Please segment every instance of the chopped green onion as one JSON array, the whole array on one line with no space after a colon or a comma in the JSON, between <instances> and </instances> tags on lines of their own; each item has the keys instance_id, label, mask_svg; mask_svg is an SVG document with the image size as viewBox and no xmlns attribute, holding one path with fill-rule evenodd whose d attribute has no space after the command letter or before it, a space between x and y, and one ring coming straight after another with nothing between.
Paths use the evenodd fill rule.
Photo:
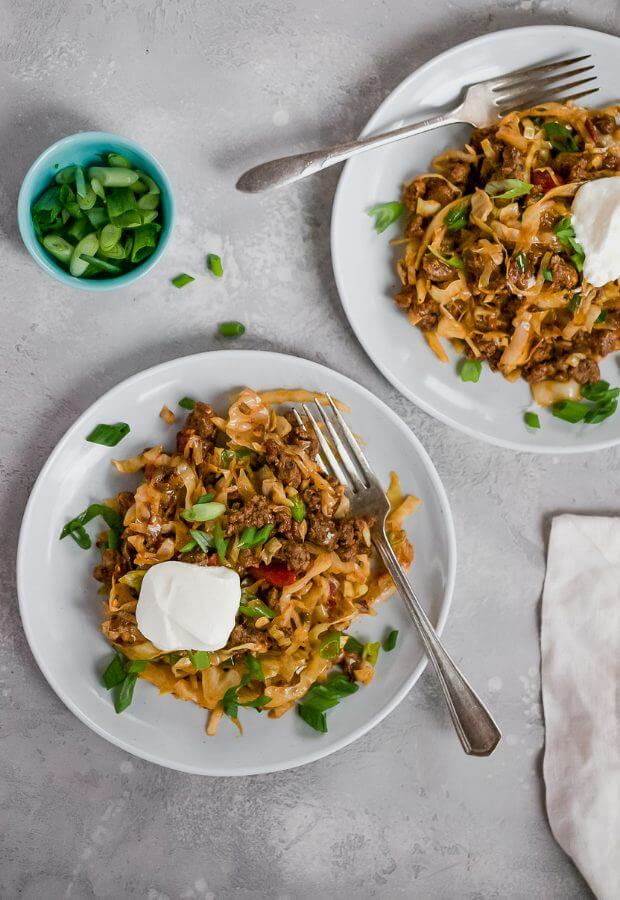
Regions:
<instances>
[{"instance_id":1,"label":"chopped green onion","mask_svg":"<svg viewBox=\"0 0 620 900\"><path fill-rule=\"evenodd\" d=\"M184 397L179 401L178 405L183 408L190 411L194 409L196 401L189 397Z\"/></svg>"},{"instance_id":2,"label":"chopped green onion","mask_svg":"<svg viewBox=\"0 0 620 900\"><path fill-rule=\"evenodd\" d=\"M97 252L99 248L99 244L97 236L94 232L82 238L74 248L70 262L69 268L70 274L77 277L83 276L88 268L89 263L82 259L82 255L87 255L94 256Z\"/></svg>"},{"instance_id":3,"label":"chopped green onion","mask_svg":"<svg viewBox=\"0 0 620 900\"><path fill-rule=\"evenodd\" d=\"M514 260L517 268L520 273L522 273L526 270L527 260L524 251L521 251L515 255Z\"/></svg>"},{"instance_id":4,"label":"chopped green onion","mask_svg":"<svg viewBox=\"0 0 620 900\"><path fill-rule=\"evenodd\" d=\"M605 398L610 390L610 385L608 381L600 380L595 383L582 386L581 391L582 396L591 401L598 401Z\"/></svg>"},{"instance_id":5,"label":"chopped green onion","mask_svg":"<svg viewBox=\"0 0 620 900\"><path fill-rule=\"evenodd\" d=\"M316 731L322 733L327 733L328 731L326 716L324 712L311 705L304 703L300 703L297 707L298 714L308 725Z\"/></svg>"},{"instance_id":6,"label":"chopped green onion","mask_svg":"<svg viewBox=\"0 0 620 900\"><path fill-rule=\"evenodd\" d=\"M395 647L397 642L398 634L399 634L398 630L391 630L385 639L383 643L383 647L384 651L388 652L392 651Z\"/></svg>"},{"instance_id":7,"label":"chopped green onion","mask_svg":"<svg viewBox=\"0 0 620 900\"><path fill-rule=\"evenodd\" d=\"M227 449L221 450L220 459L220 464L221 468L228 469L235 456L234 452Z\"/></svg>"},{"instance_id":8,"label":"chopped green onion","mask_svg":"<svg viewBox=\"0 0 620 900\"><path fill-rule=\"evenodd\" d=\"M129 660L126 666L126 671L131 674L138 674L145 670L148 664L148 660L140 659L136 659L132 660Z\"/></svg>"},{"instance_id":9,"label":"chopped green onion","mask_svg":"<svg viewBox=\"0 0 620 900\"><path fill-rule=\"evenodd\" d=\"M270 522L258 530L254 527L249 527L244 529L238 542L239 549L250 549L263 545L268 538L274 526Z\"/></svg>"},{"instance_id":10,"label":"chopped green onion","mask_svg":"<svg viewBox=\"0 0 620 900\"><path fill-rule=\"evenodd\" d=\"M557 122L547 121L544 126L545 137L551 144L554 149L560 152L579 152L579 146L572 133L564 126Z\"/></svg>"},{"instance_id":11,"label":"chopped green onion","mask_svg":"<svg viewBox=\"0 0 620 900\"><path fill-rule=\"evenodd\" d=\"M265 617L272 619L276 617L277 613L261 601L253 600L252 605L246 604L239 605L239 611L243 614L251 618L258 618Z\"/></svg>"},{"instance_id":12,"label":"chopped green onion","mask_svg":"<svg viewBox=\"0 0 620 900\"><path fill-rule=\"evenodd\" d=\"M217 277L223 277L223 267L221 259L219 255L211 253L207 255L207 266L210 271Z\"/></svg>"},{"instance_id":13,"label":"chopped green onion","mask_svg":"<svg viewBox=\"0 0 620 900\"><path fill-rule=\"evenodd\" d=\"M589 409L587 404L571 400L565 400L554 403L552 411L554 416L574 424L583 421Z\"/></svg>"},{"instance_id":14,"label":"chopped green onion","mask_svg":"<svg viewBox=\"0 0 620 900\"><path fill-rule=\"evenodd\" d=\"M55 177L55 181L59 184L68 184L75 181L76 177L77 166L71 165L64 168L57 173Z\"/></svg>"},{"instance_id":15,"label":"chopped green onion","mask_svg":"<svg viewBox=\"0 0 620 900\"><path fill-rule=\"evenodd\" d=\"M195 529L191 529L190 534L192 538L195 543L203 552L207 552L212 546L210 536L203 532Z\"/></svg>"},{"instance_id":16,"label":"chopped green onion","mask_svg":"<svg viewBox=\"0 0 620 900\"><path fill-rule=\"evenodd\" d=\"M88 177L97 179L104 188L126 188L137 182L139 177L137 172L123 166L115 167L92 166L88 168Z\"/></svg>"},{"instance_id":17,"label":"chopped green onion","mask_svg":"<svg viewBox=\"0 0 620 900\"><path fill-rule=\"evenodd\" d=\"M341 633L338 631L328 631L321 640L319 654L321 658L330 659L338 656L340 649L340 641Z\"/></svg>"},{"instance_id":18,"label":"chopped green onion","mask_svg":"<svg viewBox=\"0 0 620 900\"><path fill-rule=\"evenodd\" d=\"M374 205L366 212L369 216L374 217L374 228L377 233L382 233L402 216L405 210L404 205L398 201L393 201Z\"/></svg>"},{"instance_id":19,"label":"chopped green onion","mask_svg":"<svg viewBox=\"0 0 620 900\"><path fill-rule=\"evenodd\" d=\"M43 237L42 243L46 250L65 265L68 265L71 259L74 248L75 247L58 234L48 234Z\"/></svg>"},{"instance_id":20,"label":"chopped green onion","mask_svg":"<svg viewBox=\"0 0 620 900\"><path fill-rule=\"evenodd\" d=\"M245 331L245 327L241 322L235 321L231 321L227 322L224 322L219 325L219 332L222 337L235 337L243 335Z\"/></svg>"},{"instance_id":21,"label":"chopped green onion","mask_svg":"<svg viewBox=\"0 0 620 900\"><path fill-rule=\"evenodd\" d=\"M239 705L246 708L254 708L260 711L262 707L266 705L270 702L271 698L263 694L252 700L246 701L243 702L239 701Z\"/></svg>"},{"instance_id":22,"label":"chopped green onion","mask_svg":"<svg viewBox=\"0 0 620 900\"><path fill-rule=\"evenodd\" d=\"M192 522L202 522L211 521L220 517L226 511L226 507L223 503L215 502L204 502L195 504L190 508L182 512L181 516L185 521Z\"/></svg>"},{"instance_id":23,"label":"chopped green onion","mask_svg":"<svg viewBox=\"0 0 620 900\"><path fill-rule=\"evenodd\" d=\"M196 504L199 504L209 502L214 499L214 493L210 492L211 493L206 493L202 495L196 500Z\"/></svg>"},{"instance_id":24,"label":"chopped green onion","mask_svg":"<svg viewBox=\"0 0 620 900\"><path fill-rule=\"evenodd\" d=\"M123 155L111 152L111 153L107 154L107 161L109 166L115 168L131 168L131 164L129 160Z\"/></svg>"},{"instance_id":25,"label":"chopped green onion","mask_svg":"<svg viewBox=\"0 0 620 900\"><path fill-rule=\"evenodd\" d=\"M195 278L185 273L183 273L172 279L172 284L177 288L181 288L193 282Z\"/></svg>"},{"instance_id":26,"label":"chopped green onion","mask_svg":"<svg viewBox=\"0 0 620 900\"><path fill-rule=\"evenodd\" d=\"M99 516L103 518L108 527L119 533L123 531L123 522L119 513L107 505L95 503L90 505L86 510L68 522L63 528L60 535L61 540L70 535L84 549L88 549L91 545L90 539L84 528L85 525L93 519Z\"/></svg>"},{"instance_id":27,"label":"chopped green onion","mask_svg":"<svg viewBox=\"0 0 620 900\"><path fill-rule=\"evenodd\" d=\"M543 276L546 281L552 282L553 280L553 275L550 269L546 268L542 269Z\"/></svg>"},{"instance_id":28,"label":"chopped green onion","mask_svg":"<svg viewBox=\"0 0 620 900\"><path fill-rule=\"evenodd\" d=\"M589 410L584 419L584 422L588 424L597 424L605 420L616 412L618 404L617 400L604 401L606 402L597 403L594 407Z\"/></svg>"},{"instance_id":29,"label":"chopped green onion","mask_svg":"<svg viewBox=\"0 0 620 900\"><path fill-rule=\"evenodd\" d=\"M118 714L122 713L132 702L135 685L138 677L136 673L132 673L126 675L126 676L120 687L120 691L115 699L115 709Z\"/></svg>"},{"instance_id":30,"label":"chopped green onion","mask_svg":"<svg viewBox=\"0 0 620 900\"><path fill-rule=\"evenodd\" d=\"M607 310L602 310L598 317L596 318L595 323L596 324L601 324L605 322L607 318L608 312Z\"/></svg>"},{"instance_id":31,"label":"chopped green onion","mask_svg":"<svg viewBox=\"0 0 620 900\"><path fill-rule=\"evenodd\" d=\"M362 658L367 661L372 665L376 665L380 648L380 642L375 642L373 643L367 643L364 648Z\"/></svg>"},{"instance_id":32,"label":"chopped green onion","mask_svg":"<svg viewBox=\"0 0 620 900\"><path fill-rule=\"evenodd\" d=\"M225 714L234 719L238 717L238 687L231 687L226 692L222 700L223 709Z\"/></svg>"},{"instance_id":33,"label":"chopped green onion","mask_svg":"<svg viewBox=\"0 0 620 900\"><path fill-rule=\"evenodd\" d=\"M460 366L460 377L463 382L471 382L478 383L482 369L482 365L480 359L465 359Z\"/></svg>"},{"instance_id":34,"label":"chopped green onion","mask_svg":"<svg viewBox=\"0 0 620 900\"><path fill-rule=\"evenodd\" d=\"M507 179L487 182L484 191L495 199L513 199L530 193L533 184L516 179L509 178Z\"/></svg>"},{"instance_id":35,"label":"chopped green onion","mask_svg":"<svg viewBox=\"0 0 620 900\"><path fill-rule=\"evenodd\" d=\"M304 503L302 499L297 495L292 498L291 515L294 521L298 522L302 522L305 518L306 512L306 508Z\"/></svg>"},{"instance_id":36,"label":"chopped green onion","mask_svg":"<svg viewBox=\"0 0 620 900\"><path fill-rule=\"evenodd\" d=\"M535 429L541 429L540 420L538 414L531 412L525 412L524 417L525 424L529 427Z\"/></svg>"},{"instance_id":37,"label":"chopped green onion","mask_svg":"<svg viewBox=\"0 0 620 900\"><path fill-rule=\"evenodd\" d=\"M327 727L325 711L336 706L343 698L359 691L358 685L350 681L342 673L333 676L325 682L313 684L297 708L298 713L305 722L319 732L326 733Z\"/></svg>"},{"instance_id":38,"label":"chopped green onion","mask_svg":"<svg viewBox=\"0 0 620 900\"><path fill-rule=\"evenodd\" d=\"M345 652L353 653L358 655L361 657L365 646L352 636L348 636L347 640L344 646Z\"/></svg>"},{"instance_id":39,"label":"chopped green onion","mask_svg":"<svg viewBox=\"0 0 620 900\"><path fill-rule=\"evenodd\" d=\"M571 298L568 303L568 307L571 312L576 312L580 305L582 297L581 293L577 291Z\"/></svg>"},{"instance_id":40,"label":"chopped green onion","mask_svg":"<svg viewBox=\"0 0 620 900\"><path fill-rule=\"evenodd\" d=\"M122 268L119 266L102 259L82 253L80 259L84 260L98 270L107 272L113 274L118 274L122 272Z\"/></svg>"},{"instance_id":41,"label":"chopped green onion","mask_svg":"<svg viewBox=\"0 0 620 900\"><path fill-rule=\"evenodd\" d=\"M143 224L137 227L134 232L131 256L131 262L138 263L142 261L152 254L157 244L157 236L162 227L158 223L152 222L147 224Z\"/></svg>"},{"instance_id":42,"label":"chopped green onion","mask_svg":"<svg viewBox=\"0 0 620 900\"><path fill-rule=\"evenodd\" d=\"M196 548L197 544L195 540L191 539L191 540L187 542L184 546L180 548L179 553L186 553L191 551Z\"/></svg>"},{"instance_id":43,"label":"chopped green onion","mask_svg":"<svg viewBox=\"0 0 620 900\"><path fill-rule=\"evenodd\" d=\"M109 690L118 685L125 679L125 671L122 657L116 652L102 675L101 680L104 687Z\"/></svg>"},{"instance_id":44,"label":"chopped green onion","mask_svg":"<svg viewBox=\"0 0 620 900\"><path fill-rule=\"evenodd\" d=\"M100 424L95 427L86 438L87 441L110 447L116 446L130 431L130 427L127 423L121 422L113 424Z\"/></svg>"},{"instance_id":45,"label":"chopped green onion","mask_svg":"<svg viewBox=\"0 0 620 900\"><path fill-rule=\"evenodd\" d=\"M118 244L122 236L122 229L118 226L108 223L103 227L99 236L99 241L101 250L108 251Z\"/></svg>"},{"instance_id":46,"label":"chopped green onion","mask_svg":"<svg viewBox=\"0 0 620 900\"><path fill-rule=\"evenodd\" d=\"M449 210L445 216L443 221L448 231L453 232L460 230L467 225L469 216L469 199Z\"/></svg>"},{"instance_id":47,"label":"chopped green onion","mask_svg":"<svg viewBox=\"0 0 620 900\"><path fill-rule=\"evenodd\" d=\"M463 261L459 257L455 255L448 258L442 256L439 252L429 245L428 250L438 259L442 262L456 269L463 269L464 267Z\"/></svg>"},{"instance_id":48,"label":"chopped green onion","mask_svg":"<svg viewBox=\"0 0 620 900\"><path fill-rule=\"evenodd\" d=\"M214 528L213 533L214 546L221 562L225 561L228 544L228 540L225 539L221 525L219 521L217 521Z\"/></svg>"},{"instance_id":49,"label":"chopped green onion","mask_svg":"<svg viewBox=\"0 0 620 900\"><path fill-rule=\"evenodd\" d=\"M209 651L196 651L188 655L191 662L198 671L204 670L210 667L211 663L211 657Z\"/></svg>"},{"instance_id":50,"label":"chopped green onion","mask_svg":"<svg viewBox=\"0 0 620 900\"><path fill-rule=\"evenodd\" d=\"M244 658L248 674L251 680L259 681L265 683L265 675L260 661L251 653L247 653Z\"/></svg>"}]
</instances>

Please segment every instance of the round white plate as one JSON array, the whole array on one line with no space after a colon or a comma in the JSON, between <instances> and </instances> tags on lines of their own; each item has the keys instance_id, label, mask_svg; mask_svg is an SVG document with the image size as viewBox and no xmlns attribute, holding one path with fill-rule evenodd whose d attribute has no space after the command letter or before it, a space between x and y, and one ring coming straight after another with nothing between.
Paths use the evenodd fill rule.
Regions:
<instances>
[{"instance_id":1,"label":"round white plate","mask_svg":"<svg viewBox=\"0 0 620 900\"><path fill-rule=\"evenodd\" d=\"M432 158L442 150L463 144L472 130L465 126L452 126L403 140L348 160L338 185L333 208L331 240L334 272L343 306L357 337L378 368L405 395L431 415L471 435L508 448L535 452L564 453L600 449L620 443L620 413L597 425L573 425L554 418L548 411L540 411L542 429L533 433L524 426L523 413L531 404L530 387L523 381L511 384L485 366L479 383L462 383L456 372L456 354L447 365L440 362L429 349L420 331L410 325L391 300L399 284L390 239L400 235L397 223L378 236L366 211L374 204L399 199L403 182L422 172L429 171ZM378 109L365 128L364 135L388 130L432 115L455 104L463 87L505 72L555 58L592 53L601 92L588 99L598 106L618 101L617 65L620 38L581 28L558 26L536 26L496 32L471 40L444 53L419 68L396 88ZM619 384L618 362L608 357L601 366L602 377L614 384Z\"/></svg>"},{"instance_id":2,"label":"round white plate","mask_svg":"<svg viewBox=\"0 0 620 900\"><path fill-rule=\"evenodd\" d=\"M58 540L63 524L91 504L138 482L115 471L109 460L128 457L149 445L174 441L175 431L157 417L164 403L181 414L176 402L187 394L205 399L223 412L232 393L245 385L260 389L284 387L328 391L350 405L352 429L367 438L367 453L383 484L392 468L400 474L404 489L419 496L423 502L407 528L416 549L412 580L432 621L441 629L447 616L454 581L456 554L453 522L444 489L426 452L405 424L372 394L344 376L304 359L269 352L223 351L177 359L135 375L105 394L74 423L48 459L32 492L22 523L17 561L19 602L24 628L33 653L48 682L71 711L101 736L130 752L151 761L183 771L220 776L264 773L304 764L338 750L376 725L408 692L424 668L426 656L397 596L379 608L379 616L354 623L351 634L378 641L389 627L400 629L396 650L380 654L375 679L328 714L329 732L323 736L311 730L294 711L275 721L248 709L243 715L244 737L226 720L215 738L205 735L206 712L191 703L160 695L154 687L139 680L130 709L118 716L99 679L111 650L100 633L101 598L90 572L98 560L98 550L83 551L70 539ZM98 422L127 421L132 432L114 449L85 442L85 437ZM88 530L96 534L96 522Z\"/></svg>"}]
</instances>

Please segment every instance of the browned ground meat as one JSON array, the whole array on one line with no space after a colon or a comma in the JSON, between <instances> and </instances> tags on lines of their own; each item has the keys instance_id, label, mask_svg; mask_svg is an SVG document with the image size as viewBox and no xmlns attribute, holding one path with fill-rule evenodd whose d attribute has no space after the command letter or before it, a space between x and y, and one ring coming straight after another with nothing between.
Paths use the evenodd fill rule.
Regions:
<instances>
[{"instance_id":1,"label":"browned ground meat","mask_svg":"<svg viewBox=\"0 0 620 900\"><path fill-rule=\"evenodd\" d=\"M425 191L424 195L425 199L435 201L439 203L443 206L450 202L456 196L454 191L444 179L437 177L425 178Z\"/></svg>"},{"instance_id":2,"label":"browned ground meat","mask_svg":"<svg viewBox=\"0 0 620 900\"><path fill-rule=\"evenodd\" d=\"M606 113L600 113L593 116L592 119L594 126L603 134L612 134L616 127L616 120L614 116Z\"/></svg>"},{"instance_id":3,"label":"browned ground meat","mask_svg":"<svg viewBox=\"0 0 620 900\"><path fill-rule=\"evenodd\" d=\"M300 424L292 412L287 412L285 417L291 426L291 430L285 439L288 444L296 445L302 448L313 458L318 454L318 441L312 431L307 428L305 424Z\"/></svg>"},{"instance_id":4,"label":"browned ground meat","mask_svg":"<svg viewBox=\"0 0 620 900\"><path fill-rule=\"evenodd\" d=\"M419 237L422 235L425 229L424 218L418 214L413 214L410 218L405 230L405 235L410 238Z\"/></svg>"},{"instance_id":5,"label":"browned ground meat","mask_svg":"<svg viewBox=\"0 0 620 900\"><path fill-rule=\"evenodd\" d=\"M319 512L312 515L307 515L308 527L308 531L307 535L309 540L327 549L332 549L335 545L338 534L338 527L333 519L329 518Z\"/></svg>"},{"instance_id":6,"label":"browned ground meat","mask_svg":"<svg viewBox=\"0 0 620 900\"><path fill-rule=\"evenodd\" d=\"M119 506L119 513L123 518L130 507L134 504L135 500L134 496L131 492L125 491L117 494L117 499Z\"/></svg>"},{"instance_id":7,"label":"browned ground meat","mask_svg":"<svg viewBox=\"0 0 620 900\"><path fill-rule=\"evenodd\" d=\"M581 360L576 366L569 366L567 360L571 354L558 359L539 362L530 361L524 368L522 373L525 380L532 384L551 379L555 381L565 381L573 379L580 384L594 383L599 380L600 376L599 368L595 360L589 358Z\"/></svg>"},{"instance_id":8,"label":"browned ground meat","mask_svg":"<svg viewBox=\"0 0 620 900\"><path fill-rule=\"evenodd\" d=\"M216 551L205 552L199 549L195 549L184 554L180 558L181 561L205 567L208 566L219 565L219 560Z\"/></svg>"},{"instance_id":9,"label":"browned ground meat","mask_svg":"<svg viewBox=\"0 0 620 900\"><path fill-rule=\"evenodd\" d=\"M551 362L543 362L539 363L529 364L523 367L522 376L526 381L532 384L553 378L556 380L565 380L556 376L556 365Z\"/></svg>"},{"instance_id":10,"label":"browned ground meat","mask_svg":"<svg viewBox=\"0 0 620 900\"><path fill-rule=\"evenodd\" d=\"M551 163L552 168L560 174L566 182L586 181L592 170L593 158L589 152L577 153L564 152L559 154Z\"/></svg>"},{"instance_id":11,"label":"browned ground meat","mask_svg":"<svg viewBox=\"0 0 620 900\"><path fill-rule=\"evenodd\" d=\"M616 147L611 147L604 155L602 163L603 168L611 169L617 171L620 167L620 148Z\"/></svg>"},{"instance_id":12,"label":"browned ground meat","mask_svg":"<svg viewBox=\"0 0 620 900\"><path fill-rule=\"evenodd\" d=\"M103 550L101 563L94 568L93 573L94 579L108 586L111 586L113 576L119 577L126 572L127 568L126 562L121 553L114 549L108 548Z\"/></svg>"},{"instance_id":13,"label":"browned ground meat","mask_svg":"<svg viewBox=\"0 0 620 900\"><path fill-rule=\"evenodd\" d=\"M294 571L306 570L311 560L311 555L307 548L302 544L289 540L283 542L282 546L277 552L277 558L283 562L290 569Z\"/></svg>"},{"instance_id":14,"label":"browned ground meat","mask_svg":"<svg viewBox=\"0 0 620 900\"><path fill-rule=\"evenodd\" d=\"M450 281L454 279L455 275L455 269L441 260L430 254L426 254L422 261L422 268L432 281L439 282Z\"/></svg>"},{"instance_id":15,"label":"browned ground meat","mask_svg":"<svg viewBox=\"0 0 620 900\"><path fill-rule=\"evenodd\" d=\"M553 254L550 260L549 266L552 276L554 285L559 287L572 289L578 284L578 274L575 268L558 254Z\"/></svg>"},{"instance_id":16,"label":"browned ground meat","mask_svg":"<svg viewBox=\"0 0 620 900\"><path fill-rule=\"evenodd\" d=\"M403 191L403 202L407 210L413 213L416 212L418 198L422 195L424 190L423 181L415 180L406 185Z\"/></svg>"},{"instance_id":17,"label":"browned ground meat","mask_svg":"<svg viewBox=\"0 0 620 900\"><path fill-rule=\"evenodd\" d=\"M200 401L196 401L194 408L189 414L184 427L189 428L196 432L200 437L210 439L214 437L216 433L216 427L211 420L216 414L210 405Z\"/></svg>"},{"instance_id":18,"label":"browned ground meat","mask_svg":"<svg viewBox=\"0 0 620 900\"><path fill-rule=\"evenodd\" d=\"M270 645L269 637L259 629L253 627L240 624L236 624L233 629L230 636L229 642L235 645L253 643L257 652L268 652Z\"/></svg>"},{"instance_id":19,"label":"browned ground meat","mask_svg":"<svg viewBox=\"0 0 620 900\"><path fill-rule=\"evenodd\" d=\"M226 531L227 535L231 535L239 533L245 529L251 527L260 528L269 523L274 524L276 517L272 505L268 499L262 496L254 496L238 510L233 510L229 513Z\"/></svg>"},{"instance_id":20,"label":"browned ground meat","mask_svg":"<svg viewBox=\"0 0 620 900\"><path fill-rule=\"evenodd\" d=\"M352 517L345 520L342 524L339 529L336 546L336 551L343 560L350 560L360 553L369 550L364 541L363 534L367 523L364 519L357 517ZM368 520L368 524L372 524L372 520Z\"/></svg>"},{"instance_id":21,"label":"browned ground meat","mask_svg":"<svg viewBox=\"0 0 620 900\"><path fill-rule=\"evenodd\" d=\"M405 286L395 295L394 300L397 306L398 306L402 309L406 310L417 304L417 290L415 285L408 285L410 286Z\"/></svg>"},{"instance_id":22,"label":"browned ground meat","mask_svg":"<svg viewBox=\"0 0 620 900\"><path fill-rule=\"evenodd\" d=\"M489 139L492 145L497 146L497 142L495 138L497 128L495 125L483 128L474 128L469 139L469 143L477 152L481 152L481 146L483 139Z\"/></svg>"},{"instance_id":23,"label":"browned ground meat","mask_svg":"<svg viewBox=\"0 0 620 900\"><path fill-rule=\"evenodd\" d=\"M525 261L523 265L519 266L515 258L511 258L508 264L507 271L507 279L516 291L524 291L532 287L535 277L533 260L525 256Z\"/></svg>"},{"instance_id":24,"label":"browned ground meat","mask_svg":"<svg viewBox=\"0 0 620 900\"><path fill-rule=\"evenodd\" d=\"M493 340L479 339L476 345L481 356L488 360L490 368L494 371L498 368L499 362L503 353L503 347ZM475 353L468 344L464 351L467 358L477 358Z\"/></svg>"},{"instance_id":25,"label":"browned ground meat","mask_svg":"<svg viewBox=\"0 0 620 900\"><path fill-rule=\"evenodd\" d=\"M573 370L573 378L580 384L596 383L600 378L600 372L599 367L595 360L588 358L580 361Z\"/></svg>"},{"instance_id":26,"label":"browned ground meat","mask_svg":"<svg viewBox=\"0 0 620 900\"><path fill-rule=\"evenodd\" d=\"M267 439L265 446L265 453L266 461L285 486L298 487L302 479L302 473L292 456L279 443L272 439Z\"/></svg>"},{"instance_id":27,"label":"browned ground meat","mask_svg":"<svg viewBox=\"0 0 620 900\"><path fill-rule=\"evenodd\" d=\"M462 161L453 161L445 164L442 169L449 180L454 184L460 187L464 186L468 180L471 167L469 163Z\"/></svg>"},{"instance_id":28,"label":"browned ground meat","mask_svg":"<svg viewBox=\"0 0 620 900\"><path fill-rule=\"evenodd\" d=\"M475 252L475 247L467 249L464 253L463 257L468 274L477 282L489 260L489 257ZM496 289L503 280L503 274L501 266L493 263L488 286L490 290Z\"/></svg>"},{"instance_id":29,"label":"browned ground meat","mask_svg":"<svg viewBox=\"0 0 620 900\"><path fill-rule=\"evenodd\" d=\"M525 175L525 157L521 152L511 145L505 145L502 155L502 162L501 173L504 178L514 178L522 180Z\"/></svg>"}]
</instances>

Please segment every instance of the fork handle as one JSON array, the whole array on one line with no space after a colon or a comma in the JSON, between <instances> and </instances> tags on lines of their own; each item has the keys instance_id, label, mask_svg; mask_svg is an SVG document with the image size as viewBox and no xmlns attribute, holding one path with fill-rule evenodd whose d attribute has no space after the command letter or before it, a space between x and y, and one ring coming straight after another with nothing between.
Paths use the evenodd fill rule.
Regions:
<instances>
[{"instance_id":1,"label":"fork handle","mask_svg":"<svg viewBox=\"0 0 620 900\"><path fill-rule=\"evenodd\" d=\"M489 756L501 740L501 733L487 709L458 669L440 641L426 614L420 605L407 577L384 533L373 536L373 541L405 604L419 632L429 658L439 679L455 728L466 753L475 756Z\"/></svg>"},{"instance_id":2,"label":"fork handle","mask_svg":"<svg viewBox=\"0 0 620 900\"><path fill-rule=\"evenodd\" d=\"M238 180L236 186L238 190L252 193L259 192L289 184L341 162L352 156L393 142L420 133L446 125L463 121L459 107L452 112L440 115L384 133L337 145L328 148L280 158L259 165L245 172Z\"/></svg>"}]
</instances>

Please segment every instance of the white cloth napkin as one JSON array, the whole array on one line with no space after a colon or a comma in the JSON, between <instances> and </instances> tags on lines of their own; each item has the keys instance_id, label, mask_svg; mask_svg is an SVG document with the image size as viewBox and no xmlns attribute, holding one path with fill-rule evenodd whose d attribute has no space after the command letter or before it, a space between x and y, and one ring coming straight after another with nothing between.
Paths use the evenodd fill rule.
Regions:
<instances>
[{"instance_id":1,"label":"white cloth napkin","mask_svg":"<svg viewBox=\"0 0 620 900\"><path fill-rule=\"evenodd\" d=\"M546 729L546 741L543 767L549 821L556 840L573 859L599 900L620 899L620 519L612 518L563 515L553 520L548 553L547 570L543 594L541 642L542 670L542 690Z\"/></svg>"}]
</instances>

